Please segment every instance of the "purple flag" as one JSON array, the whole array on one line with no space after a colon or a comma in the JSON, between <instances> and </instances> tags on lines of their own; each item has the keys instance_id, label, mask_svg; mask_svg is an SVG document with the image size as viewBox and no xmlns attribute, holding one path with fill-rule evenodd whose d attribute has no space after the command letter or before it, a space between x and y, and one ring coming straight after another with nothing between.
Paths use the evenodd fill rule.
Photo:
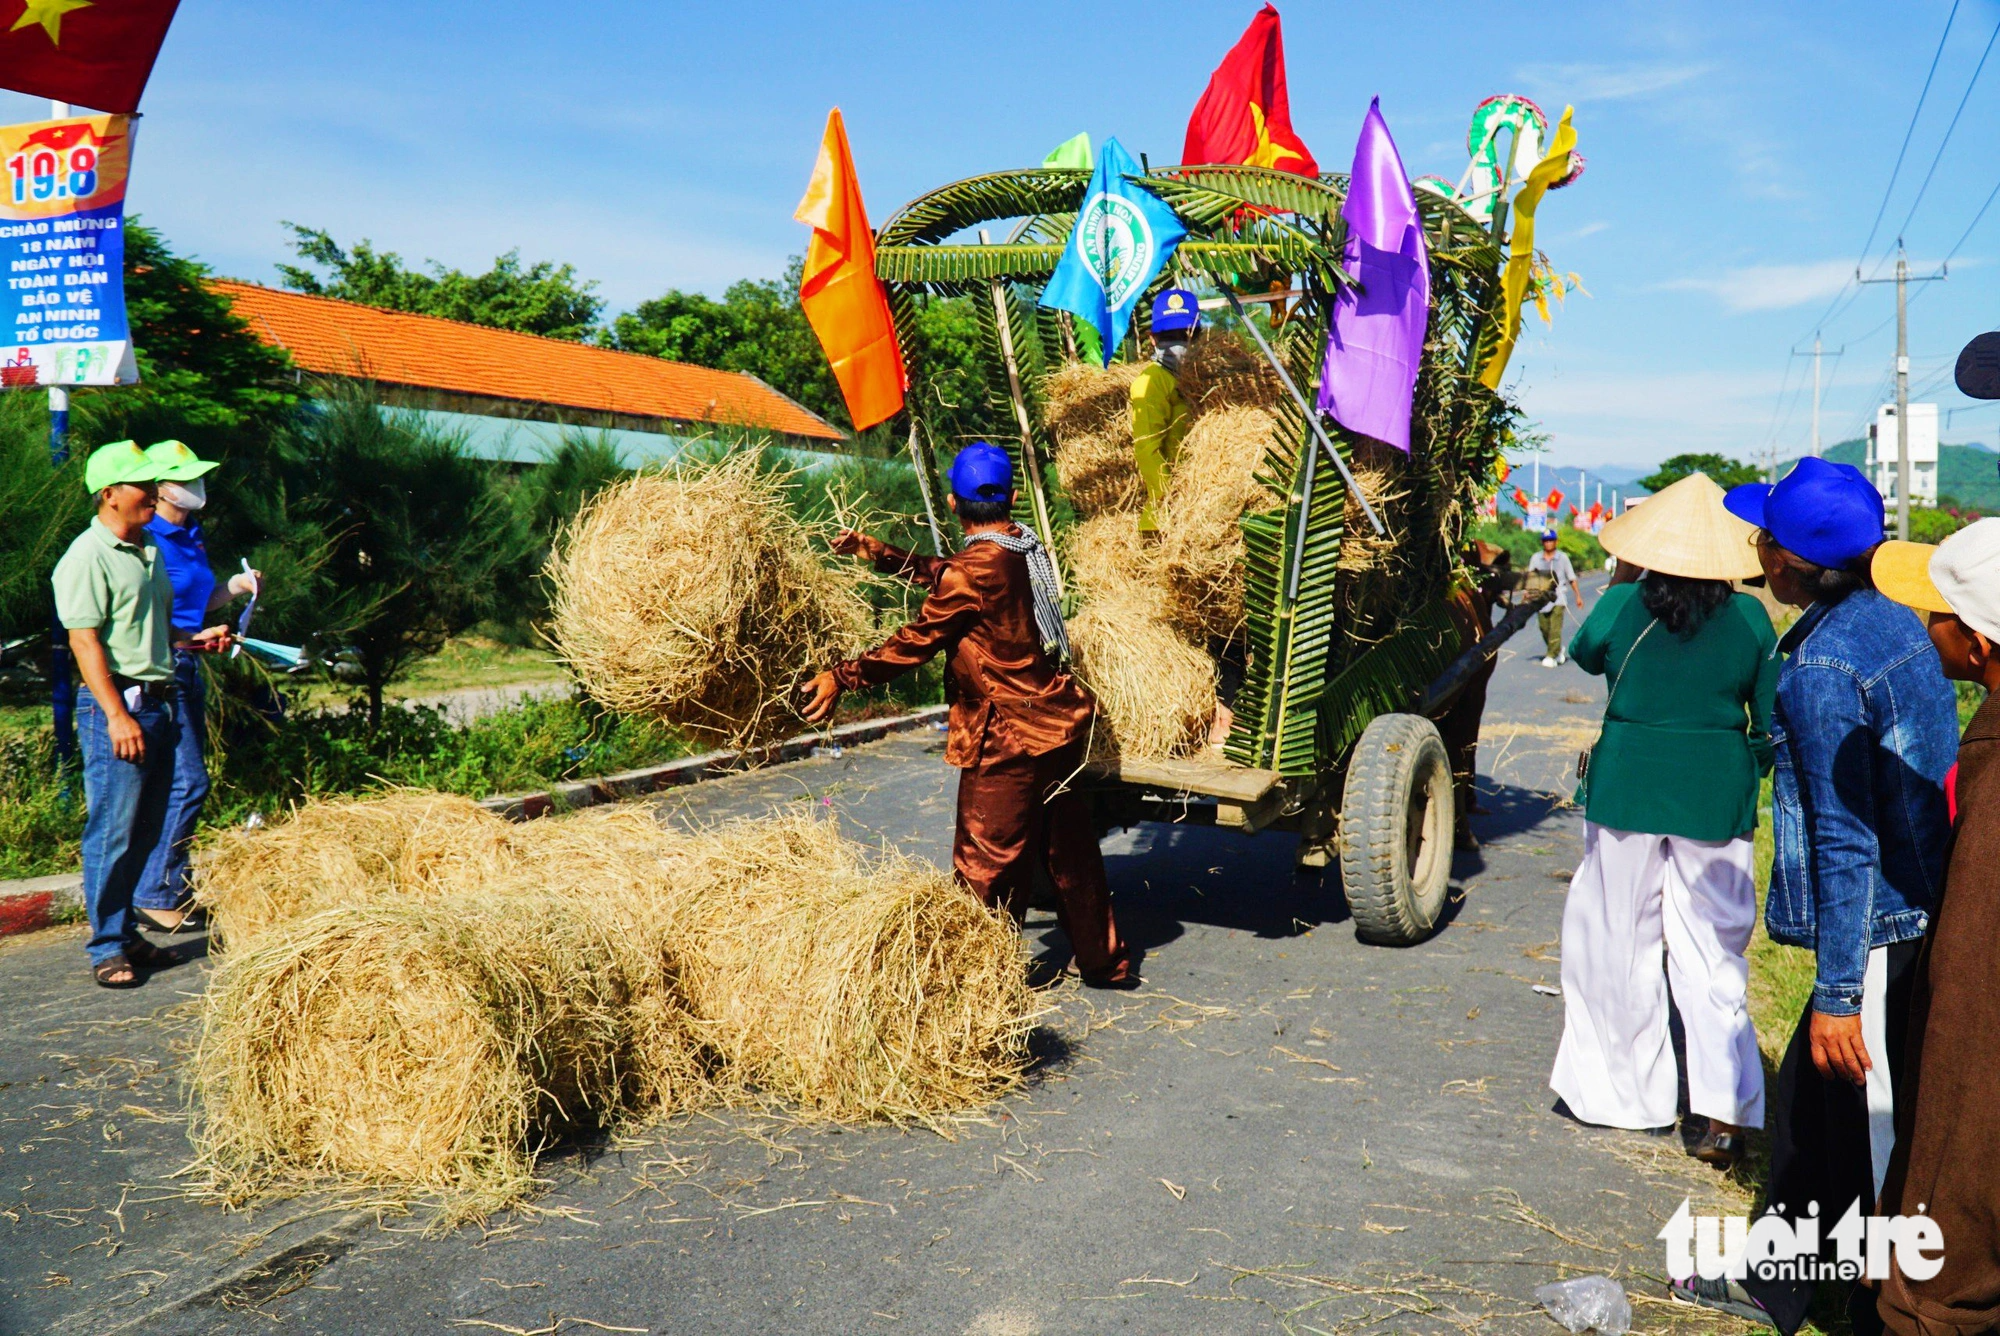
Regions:
<instances>
[{"instance_id":1,"label":"purple flag","mask_svg":"<svg viewBox=\"0 0 2000 1336\"><path fill-rule=\"evenodd\" d=\"M1378 98L1372 101L1357 143L1349 189L1341 214L1349 229L1342 262L1361 290L1337 294L1322 371L1318 407L1349 430L1409 451L1413 394L1427 331L1429 284L1427 252L1421 220L1402 161L1380 112Z\"/></svg>"}]
</instances>

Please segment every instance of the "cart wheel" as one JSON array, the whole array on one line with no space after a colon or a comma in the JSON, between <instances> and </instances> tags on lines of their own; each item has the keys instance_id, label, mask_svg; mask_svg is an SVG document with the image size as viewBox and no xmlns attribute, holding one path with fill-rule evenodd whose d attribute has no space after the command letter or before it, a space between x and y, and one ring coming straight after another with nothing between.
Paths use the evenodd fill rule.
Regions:
<instances>
[{"instance_id":1,"label":"cart wheel","mask_svg":"<svg viewBox=\"0 0 2000 1336\"><path fill-rule=\"evenodd\" d=\"M1340 846L1343 884L1359 938L1377 944L1408 945L1422 940L1436 924L1446 902L1453 840L1454 812L1451 771L1445 747L1434 724L1422 716L1391 713L1371 721L1355 747L1344 786Z\"/></svg>"}]
</instances>

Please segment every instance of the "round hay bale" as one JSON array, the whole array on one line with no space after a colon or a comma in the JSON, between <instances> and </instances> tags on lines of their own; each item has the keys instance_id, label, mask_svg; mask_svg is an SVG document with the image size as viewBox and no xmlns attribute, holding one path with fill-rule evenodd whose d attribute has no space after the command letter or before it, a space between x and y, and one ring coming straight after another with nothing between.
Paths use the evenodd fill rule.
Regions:
<instances>
[{"instance_id":1,"label":"round hay bale","mask_svg":"<svg viewBox=\"0 0 2000 1336\"><path fill-rule=\"evenodd\" d=\"M533 1154L555 1139L607 1123L627 1105L631 1033L624 1014L629 988L616 967L620 952L605 928L558 899L480 895L414 901L384 898L314 914L255 939L227 957L210 982L194 1065L201 1153L217 1193L238 1200L270 1185L333 1182L388 1185L437 1197L450 1220L476 1216L518 1199L530 1189Z\"/></svg>"},{"instance_id":2,"label":"round hay bale","mask_svg":"<svg viewBox=\"0 0 2000 1336\"><path fill-rule=\"evenodd\" d=\"M1196 645L1235 638L1244 618L1243 541L1239 522L1245 511L1278 505L1280 500L1255 481L1279 425L1272 413L1257 407L1225 406L1195 418L1181 446L1159 515L1159 536L1154 558L1164 590L1165 615L1177 631Z\"/></svg>"},{"instance_id":3,"label":"round hay bale","mask_svg":"<svg viewBox=\"0 0 2000 1336\"><path fill-rule=\"evenodd\" d=\"M1067 536L1063 553L1064 565L1083 603L1102 595L1121 593L1135 595L1161 589L1156 551L1141 538L1131 515L1104 515L1081 521Z\"/></svg>"},{"instance_id":4,"label":"round hay bale","mask_svg":"<svg viewBox=\"0 0 2000 1336\"><path fill-rule=\"evenodd\" d=\"M232 950L272 927L320 910L390 892L434 896L492 876L510 857L509 824L465 797L431 792L401 791L375 798L333 801L311 800L297 807L288 819L260 829L229 829L217 835L196 867L194 896L211 914L217 936Z\"/></svg>"},{"instance_id":5,"label":"round hay bale","mask_svg":"<svg viewBox=\"0 0 2000 1336\"><path fill-rule=\"evenodd\" d=\"M630 1030L633 1107L645 1111L671 1111L699 1106L720 1098L719 1061L688 1008L683 985L684 968L676 926L677 897L668 883L687 874L676 858L685 849L688 837L660 825L649 807L615 805L589 809L577 815L526 822L512 829L513 869L497 886L500 893L561 898L606 928L628 988L625 1019Z\"/></svg>"},{"instance_id":6,"label":"round hay bale","mask_svg":"<svg viewBox=\"0 0 2000 1336\"><path fill-rule=\"evenodd\" d=\"M1096 694L1098 711L1091 749L1093 759L1115 755L1155 759L1191 755L1202 748L1217 701L1217 665L1204 651L1188 644L1160 614L1160 592L1136 586L1092 595L1068 623L1076 676Z\"/></svg>"},{"instance_id":7,"label":"round hay bale","mask_svg":"<svg viewBox=\"0 0 2000 1336\"><path fill-rule=\"evenodd\" d=\"M1183 397L1195 417L1222 407L1251 407L1272 411L1288 396L1281 382L1262 353L1233 334L1210 329L1192 343L1175 378Z\"/></svg>"},{"instance_id":8,"label":"round hay bale","mask_svg":"<svg viewBox=\"0 0 2000 1336\"><path fill-rule=\"evenodd\" d=\"M800 1116L835 1120L939 1123L942 1116L986 1103L1017 1084L1027 1062L1026 1038L1039 1011L1027 983L1018 934L1004 917L985 909L947 874L927 864L886 854L866 860L832 821L789 815L727 825L691 838L685 873L672 882L679 893L686 990L707 1037L745 1088L787 1101Z\"/></svg>"},{"instance_id":9,"label":"round hay bale","mask_svg":"<svg viewBox=\"0 0 2000 1336\"><path fill-rule=\"evenodd\" d=\"M1143 364L1117 363L1105 368L1069 361L1043 381L1044 420L1055 442L1054 461L1061 486L1080 517L1135 513L1144 502L1144 493L1133 455L1129 413L1130 385Z\"/></svg>"},{"instance_id":10,"label":"round hay bale","mask_svg":"<svg viewBox=\"0 0 2000 1336\"><path fill-rule=\"evenodd\" d=\"M1129 388L1144 364L1139 362L1116 362L1104 367L1080 361L1068 361L1047 376L1043 382L1043 419L1060 445L1072 437L1112 431L1124 431L1129 446Z\"/></svg>"},{"instance_id":11,"label":"round hay bale","mask_svg":"<svg viewBox=\"0 0 2000 1336\"><path fill-rule=\"evenodd\" d=\"M783 700L806 670L824 667L864 646L872 621L860 588L871 577L855 563L824 561L814 543L821 535L790 514L777 477L758 471L755 455L740 454L722 463L640 475L601 492L565 527L546 569L553 593L552 637L559 655L594 699L619 712L653 715L698 735L736 746L771 740L797 722Z\"/></svg>"},{"instance_id":12,"label":"round hay bale","mask_svg":"<svg viewBox=\"0 0 2000 1336\"><path fill-rule=\"evenodd\" d=\"M1054 460L1059 482L1079 517L1136 515L1144 503L1144 485L1136 467L1129 430L1106 431L1068 437L1058 448Z\"/></svg>"}]
</instances>

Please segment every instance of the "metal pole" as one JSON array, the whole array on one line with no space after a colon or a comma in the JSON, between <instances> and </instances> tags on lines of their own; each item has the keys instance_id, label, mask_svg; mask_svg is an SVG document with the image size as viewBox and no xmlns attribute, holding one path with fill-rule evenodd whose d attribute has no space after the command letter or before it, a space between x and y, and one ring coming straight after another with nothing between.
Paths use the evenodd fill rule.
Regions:
<instances>
[{"instance_id":1,"label":"metal pole","mask_svg":"<svg viewBox=\"0 0 2000 1336\"><path fill-rule=\"evenodd\" d=\"M56 756L59 767L68 763L77 755L74 722L75 694L72 657L67 644L67 633L52 612L51 619L50 671L52 721ZM47 392L50 417L49 447L53 467L59 471L69 459L68 440L69 397L67 387L52 384ZM70 115L69 103L52 100L50 106L51 119L63 119Z\"/></svg>"},{"instance_id":2,"label":"metal pole","mask_svg":"<svg viewBox=\"0 0 2000 1336\"><path fill-rule=\"evenodd\" d=\"M1908 423L1907 291L1908 266L1899 246L1896 281L1897 346L1896 355L1896 402L1898 457L1897 476L1897 538L1907 540L1910 533L1909 516L1911 476Z\"/></svg>"},{"instance_id":3,"label":"metal pole","mask_svg":"<svg viewBox=\"0 0 2000 1336\"><path fill-rule=\"evenodd\" d=\"M1816 331L1813 350L1813 367L1814 377L1810 451L1811 455L1817 457L1821 452L1821 430L1820 423L1821 401L1821 367L1822 345L1820 336Z\"/></svg>"},{"instance_id":4,"label":"metal pole","mask_svg":"<svg viewBox=\"0 0 2000 1336\"><path fill-rule=\"evenodd\" d=\"M1386 528L1348 467L1325 433L1316 410L1306 399L1283 364L1229 287L1216 277L1216 284L1228 298L1233 310L1248 331L1299 408L1318 441L1344 478L1351 493L1359 502L1377 535L1386 537Z\"/></svg>"}]
</instances>

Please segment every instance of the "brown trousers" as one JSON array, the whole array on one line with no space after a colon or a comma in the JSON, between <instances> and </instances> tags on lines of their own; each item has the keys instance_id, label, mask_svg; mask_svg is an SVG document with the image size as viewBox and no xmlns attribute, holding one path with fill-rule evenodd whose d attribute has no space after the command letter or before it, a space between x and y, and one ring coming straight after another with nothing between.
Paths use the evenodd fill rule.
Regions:
<instances>
[{"instance_id":1,"label":"brown trousers","mask_svg":"<svg viewBox=\"0 0 2000 1336\"><path fill-rule=\"evenodd\" d=\"M1083 759L1081 740L1040 756L1016 756L961 770L953 860L956 875L983 905L1004 910L1018 922L1025 914L1037 865L1045 867L1058 894L1058 920L1070 941L1078 972L1095 982L1122 980L1130 971L1129 955L1114 922L1103 861L1084 795L1064 786Z\"/></svg>"}]
</instances>

